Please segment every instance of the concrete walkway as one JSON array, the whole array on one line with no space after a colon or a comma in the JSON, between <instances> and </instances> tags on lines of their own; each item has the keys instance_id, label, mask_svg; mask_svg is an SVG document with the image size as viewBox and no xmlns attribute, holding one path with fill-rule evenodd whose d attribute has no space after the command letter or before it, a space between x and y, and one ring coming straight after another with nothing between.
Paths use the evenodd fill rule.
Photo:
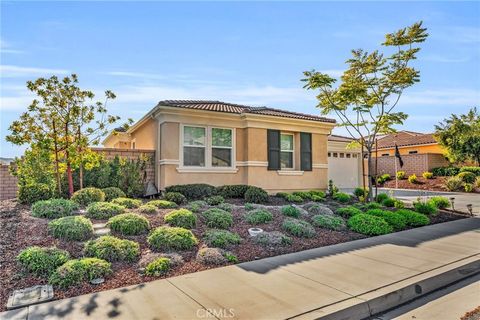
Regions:
<instances>
[{"instance_id":1,"label":"concrete walkway","mask_svg":"<svg viewBox=\"0 0 480 320\"><path fill-rule=\"evenodd\" d=\"M41 319L216 319L311 319L325 317L331 319L338 318L340 310L346 318L357 319L384 311L383 307L397 305L400 298L429 292L436 284L426 280L435 278L441 281L456 279L480 272L480 218L469 218L367 239L249 262L166 279L37 305L0 315L2 319Z\"/></svg>"}]
</instances>

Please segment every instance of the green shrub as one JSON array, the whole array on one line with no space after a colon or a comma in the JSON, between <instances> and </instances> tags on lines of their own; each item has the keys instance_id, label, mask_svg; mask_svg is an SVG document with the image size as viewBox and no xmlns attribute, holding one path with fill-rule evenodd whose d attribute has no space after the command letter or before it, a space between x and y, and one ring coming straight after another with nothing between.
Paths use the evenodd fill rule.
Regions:
<instances>
[{"instance_id":1,"label":"green shrub","mask_svg":"<svg viewBox=\"0 0 480 320\"><path fill-rule=\"evenodd\" d=\"M380 184L384 184L386 181L391 180L391 176L388 174L383 174L377 178L377 183Z\"/></svg>"},{"instance_id":2,"label":"green shrub","mask_svg":"<svg viewBox=\"0 0 480 320\"><path fill-rule=\"evenodd\" d=\"M279 246L290 245L292 244L292 240L291 237L289 237L278 231L274 231L268 232L269 231L264 231L253 238L254 242L264 246L273 247Z\"/></svg>"},{"instance_id":3,"label":"green shrub","mask_svg":"<svg viewBox=\"0 0 480 320\"><path fill-rule=\"evenodd\" d=\"M138 208L138 210L139 212L145 214L153 214L157 213L157 208L156 206L149 203L142 205Z\"/></svg>"},{"instance_id":4,"label":"green shrub","mask_svg":"<svg viewBox=\"0 0 480 320\"><path fill-rule=\"evenodd\" d=\"M317 202L325 201L325 197L324 197L317 195L313 194L311 197L311 200Z\"/></svg>"},{"instance_id":5,"label":"green shrub","mask_svg":"<svg viewBox=\"0 0 480 320\"><path fill-rule=\"evenodd\" d=\"M143 234L148 232L150 225L149 221L144 217L138 214L132 213L124 213L110 218L107 225L109 226L112 231L120 234L126 236L131 236Z\"/></svg>"},{"instance_id":6,"label":"green shrub","mask_svg":"<svg viewBox=\"0 0 480 320\"><path fill-rule=\"evenodd\" d=\"M473 166L464 166L460 168L459 172L469 172L473 173L477 176L480 176L480 166L475 167Z\"/></svg>"},{"instance_id":7,"label":"green shrub","mask_svg":"<svg viewBox=\"0 0 480 320\"><path fill-rule=\"evenodd\" d=\"M157 228L151 232L147 239L148 243L152 249L159 251L168 250L190 250L198 244L198 240L197 239L190 230L178 227L172 227L162 226Z\"/></svg>"},{"instance_id":8,"label":"green shrub","mask_svg":"<svg viewBox=\"0 0 480 320\"><path fill-rule=\"evenodd\" d=\"M300 209L297 207L293 205L286 205L281 208L281 211L283 215L296 218L300 217L301 213Z\"/></svg>"},{"instance_id":9,"label":"green shrub","mask_svg":"<svg viewBox=\"0 0 480 320\"><path fill-rule=\"evenodd\" d=\"M165 192L178 192L184 195L188 200L202 199L216 194L216 189L214 186L206 184L188 184L184 185L175 185L166 187Z\"/></svg>"},{"instance_id":10,"label":"green shrub","mask_svg":"<svg viewBox=\"0 0 480 320\"><path fill-rule=\"evenodd\" d=\"M304 201L305 200L301 197L297 195L291 194L287 194L285 198L286 201L291 202L300 203Z\"/></svg>"},{"instance_id":11,"label":"green shrub","mask_svg":"<svg viewBox=\"0 0 480 320\"><path fill-rule=\"evenodd\" d=\"M261 188L253 186L249 186L246 192L245 193L245 201L251 203L264 203L268 202L268 193L264 190Z\"/></svg>"},{"instance_id":12,"label":"green shrub","mask_svg":"<svg viewBox=\"0 0 480 320\"><path fill-rule=\"evenodd\" d=\"M47 184L39 183L31 183L33 184L21 185L19 187L17 196L20 203L27 204L31 204L43 200L47 200L53 197L53 191Z\"/></svg>"},{"instance_id":13,"label":"green shrub","mask_svg":"<svg viewBox=\"0 0 480 320\"><path fill-rule=\"evenodd\" d=\"M161 257L154 260L147 265L145 269L145 274L148 276L160 276L165 274L169 271L171 263L170 264L170 259L163 257Z\"/></svg>"},{"instance_id":14,"label":"green shrub","mask_svg":"<svg viewBox=\"0 0 480 320\"><path fill-rule=\"evenodd\" d=\"M105 201L109 202L113 200L113 199L126 197L126 194L120 188L116 187L109 187L101 189L104 193L105 195Z\"/></svg>"},{"instance_id":15,"label":"green shrub","mask_svg":"<svg viewBox=\"0 0 480 320\"><path fill-rule=\"evenodd\" d=\"M101 189L91 187L85 188L84 188L75 192L70 199L81 205L86 206L94 202L100 202L105 201L105 194Z\"/></svg>"},{"instance_id":16,"label":"green shrub","mask_svg":"<svg viewBox=\"0 0 480 320\"><path fill-rule=\"evenodd\" d=\"M433 215L437 213L438 211L437 207L433 203L429 202L425 202L419 201L413 203L415 210L416 211L423 214L429 215Z\"/></svg>"},{"instance_id":17,"label":"green shrub","mask_svg":"<svg viewBox=\"0 0 480 320\"><path fill-rule=\"evenodd\" d=\"M206 203L209 205L213 206L218 205L224 202L224 198L222 196L218 195L210 197L209 197L205 199Z\"/></svg>"},{"instance_id":18,"label":"green shrub","mask_svg":"<svg viewBox=\"0 0 480 320\"><path fill-rule=\"evenodd\" d=\"M249 211L255 209L255 204L249 203L245 203L245 205L244 206L246 211Z\"/></svg>"},{"instance_id":19,"label":"green shrub","mask_svg":"<svg viewBox=\"0 0 480 320\"><path fill-rule=\"evenodd\" d=\"M463 182L468 183L473 183L475 181L476 175L474 173L466 171L462 172L461 172L456 176L459 177Z\"/></svg>"},{"instance_id":20,"label":"green shrub","mask_svg":"<svg viewBox=\"0 0 480 320\"><path fill-rule=\"evenodd\" d=\"M414 174L413 174L409 176L408 179L409 183L414 184L418 183L418 179L416 175Z\"/></svg>"},{"instance_id":21,"label":"green shrub","mask_svg":"<svg viewBox=\"0 0 480 320\"><path fill-rule=\"evenodd\" d=\"M90 220L82 216L68 216L64 217L50 221L48 225L48 229L50 234L51 234L56 238L60 238L65 240L76 241L84 241L93 236L93 226Z\"/></svg>"},{"instance_id":22,"label":"green shrub","mask_svg":"<svg viewBox=\"0 0 480 320\"><path fill-rule=\"evenodd\" d=\"M478 189L480 189L480 176L476 178L474 183L474 187Z\"/></svg>"},{"instance_id":23,"label":"green shrub","mask_svg":"<svg viewBox=\"0 0 480 320\"><path fill-rule=\"evenodd\" d=\"M359 209L355 207L351 206L347 207L345 207L337 209L335 213L342 216L346 218L349 218L357 214L359 214L363 212Z\"/></svg>"},{"instance_id":24,"label":"green shrub","mask_svg":"<svg viewBox=\"0 0 480 320\"><path fill-rule=\"evenodd\" d=\"M21 251L17 257L17 260L22 268L26 271L34 275L39 277L44 276L48 276L55 271L56 268L63 264L68 260L70 256L68 252L54 247L48 248L44 247L32 246L34 247L29 247Z\"/></svg>"},{"instance_id":25,"label":"green shrub","mask_svg":"<svg viewBox=\"0 0 480 320\"><path fill-rule=\"evenodd\" d=\"M236 255L233 254L229 252L226 252L224 255L228 262L235 264L239 262L239 260Z\"/></svg>"},{"instance_id":26,"label":"green shrub","mask_svg":"<svg viewBox=\"0 0 480 320\"><path fill-rule=\"evenodd\" d=\"M114 199L110 202L121 206L123 206L129 209L134 209L139 207L142 205L142 201L138 199L134 199L130 198L121 197L119 198Z\"/></svg>"},{"instance_id":27,"label":"green shrub","mask_svg":"<svg viewBox=\"0 0 480 320\"><path fill-rule=\"evenodd\" d=\"M386 207L394 207L395 205L395 199L393 198L387 198L382 201L382 205Z\"/></svg>"},{"instance_id":28,"label":"green shrub","mask_svg":"<svg viewBox=\"0 0 480 320\"><path fill-rule=\"evenodd\" d=\"M49 278L49 283L55 286L58 286L64 289L76 285L78 285L85 281L90 281L97 278L104 278L112 273L110 262L95 258L82 258L68 261L58 268Z\"/></svg>"},{"instance_id":29,"label":"green shrub","mask_svg":"<svg viewBox=\"0 0 480 320\"><path fill-rule=\"evenodd\" d=\"M405 171L397 171L396 176L398 180L402 180L405 179L406 173Z\"/></svg>"},{"instance_id":30,"label":"green shrub","mask_svg":"<svg viewBox=\"0 0 480 320\"><path fill-rule=\"evenodd\" d=\"M244 198L246 192L249 186L247 185L223 185L225 186L217 187L217 193L225 198Z\"/></svg>"},{"instance_id":31,"label":"green shrub","mask_svg":"<svg viewBox=\"0 0 480 320\"><path fill-rule=\"evenodd\" d=\"M450 205L448 198L441 196L436 196L429 199L428 202L432 203L433 205L439 209L444 209L449 207Z\"/></svg>"},{"instance_id":32,"label":"green shrub","mask_svg":"<svg viewBox=\"0 0 480 320\"><path fill-rule=\"evenodd\" d=\"M241 243L242 239L239 235L226 230L211 229L206 231L203 237L205 243L209 246L221 248L225 248L232 245L236 245Z\"/></svg>"},{"instance_id":33,"label":"green shrub","mask_svg":"<svg viewBox=\"0 0 480 320\"><path fill-rule=\"evenodd\" d=\"M378 194L377 194L376 198L376 202L381 203L386 199L390 198L389 197L386 193L380 193Z\"/></svg>"},{"instance_id":34,"label":"green shrub","mask_svg":"<svg viewBox=\"0 0 480 320\"><path fill-rule=\"evenodd\" d=\"M287 218L283 221L282 226L282 228L287 232L295 236L300 237L310 238L314 236L315 234L315 230L311 224L305 221L292 218Z\"/></svg>"},{"instance_id":35,"label":"green shrub","mask_svg":"<svg viewBox=\"0 0 480 320\"><path fill-rule=\"evenodd\" d=\"M394 199L394 207L398 209L401 209L405 207L405 206L404 202L398 199Z\"/></svg>"},{"instance_id":36,"label":"green shrub","mask_svg":"<svg viewBox=\"0 0 480 320\"><path fill-rule=\"evenodd\" d=\"M249 224L253 224L254 225L266 223L273 220L273 215L268 210L264 209L256 209L249 211L244 215L245 219Z\"/></svg>"},{"instance_id":37,"label":"green shrub","mask_svg":"<svg viewBox=\"0 0 480 320\"><path fill-rule=\"evenodd\" d=\"M125 212L125 207L121 205L115 203L105 202L95 202L87 206L86 212L86 216L93 219L108 219L114 216Z\"/></svg>"},{"instance_id":38,"label":"green shrub","mask_svg":"<svg viewBox=\"0 0 480 320\"><path fill-rule=\"evenodd\" d=\"M163 200L153 200L148 202L147 203L147 204L155 206L160 209L172 208L176 208L177 206L177 204L175 202Z\"/></svg>"},{"instance_id":39,"label":"green shrub","mask_svg":"<svg viewBox=\"0 0 480 320\"><path fill-rule=\"evenodd\" d=\"M367 214L383 218L389 225L393 227L394 230L400 230L404 229L406 225L406 221L404 217L394 212L381 210L382 209L371 209L366 212Z\"/></svg>"},{"instance_id":40,"label":"green shrub","mask_svg":"<svg viewBox=\"0 0 480 320\"><path fill-rule=\"evenodd\" d=\"M432 174L433 172L434 176L455 176L460 172L460 168L456 167L439 167L437 168L433 168L432 170Z\"/></svg>"},{"instance_id":41,"label":"green shrub","mask_svg":"<svg viewBox=\"0 0 480 320\"><path fill-rule=\"evenodd\" d=\"M367 188L361 188L357 187L356 189L355 187L353 194L358 198L363 197L364 199L368 196L369 192Z\"/></svg>"},{"instance_id":42,"label":"green shrub","mask_svg":"<svg viewBox=\"0 0 480 320\"><path fill-rule=\"evenodd\" d=\"M422 174L423 178L428 179L432 179L433 177L433 173L431 172L425 171L427 172L423 172Z\"/></svg>"},{"instance_id":43,"label":"green shrub","mask_svg":"<svg viewBox=\"0 0 480 320\"><path fill-rule=\"evenodd\" d=\"M164 216L164 221L170 225L176 227L181 227L187 229L191 229L195 227L196 225L197 220L197 216L193 213L187 209L177 209L179 210L175 210L168 213Z\"/></svg>"},{"instance_id":44,"label":"green shrub","mask_svg":"<svg viewBox=\"0 0 480 320\"><path fill-rule=\"evenodd\" d=\"M449 178L445 181L444 186L448 191L456 191L460 189L464 186L464 182L463 181L460 177L455 176Z\"/></svg>"},{"instance_id":45,"label":"green shrub","mask_svg":"<svg viewBox=\"0 0 480 320\"><path fill-rule=\"evenodd\" d=\"M316 215L312 217L312 224L317 227L325 228L331 230L341 230L345 228L345 223L343 219L339 217L327 215Z\"/></svg>"},{"instance_id":46,"label":"green shrub","mask_svg":"<svg viewBox=\"0 0 480 320\"><path fill-rule=\"evenodd\" d=\"M70 200L62 199L51 199L49 200L43 200L35 202L32 206L31 211L32 216L40 218L56 219L57 218L73 215L76 210L78 210L78 204Z\"/></svg>"},{"instance_id":47,"label":"green shrub","mask_svg":"<svg viewBox=\"0 0 480 320\"><path fill-rule=\"evenodd\" d=\"M397 211L396 212L396 213L404 217L406 225L412 227L417 227L427 225L430 223L430 219L425 215L411 210L405 209L401 209Z\"/></svg>"},{"instance_id":48,"label":"green shrub","mask_svg":"<svg viewBox=\"0 0 480 320\"><path fill-rule=\"evenodd\" d=\"M338 192L333 197L333 199L341 203L345 203L349 202L351 198L349 194Z\"/></svg>"},{"instance_id":49,"label":"green shrub","mask_svg":"<svg viewBox=\"0 0 480 320\"><path fill-rule=\"evenodd\" d=\"M286 192L278 192L277 194L276 192L276 197L284 198L284 199L290 194Z\"/></svg>"},{"instance_id":50,"label":"green shrub","mask_svg":"<svg viewBox=\"0 0 480 320\"><path fill-rule=\"evenodd\" d=\"M187 207L189 210L196 213L199 212L204 208L208 207L208 205L205 201L201 200L195 200L197 201L193 201L188 204Z\"/></svg>"},{"instance_id":51,"label":"green shrub","mask_svg":"<svg viewBox=\"0 0 480 320\"><path fill-rule=\"evenodd\" d=\"M324 192L319 190L310 190L309 192L311 196L311 199L314 200L313 198L316 197L326 198L324 197L326 196Z\"/></svg>"},{"instance_id":52,"label":"green shrub","mask_svg":"<svg viewBox=\"0 0 480 320\"><path fill-rule=\"evenodd\" d=\"M474 188L473 184L471 183L465 183L464 187L464 191L467 192L472 192Z\"/></svg>"},{"instance_id":53,"label":"green shrub","mask_svg":"<svg viewBox=\"0 0 480 320\"><path fill-rule=\"evenodd\" d=\"M326 215L334 215L334 212L328 207L324 205L318 204L314 203L316 204L308 204L303 207L303 209L307 210L308 213L314 215L319 215L317 214Z\"/></svg>"},{"instance_id":54,"label":"green shrub","mask_svg":"<svg viewBox=\"0 0 480 320\"><path fill-rule=\"evenodd\" d=\"M380 203L376 202L370 202L365 205L365 209L367 210L372 209L380 209L382 207Z\"/></svg>"},{"instance_id":55,"label":"green shrub","mask_svg":"<svg viewBox=\"0 0 480 320\"><path fill-rule=\"evenodd\" d=\"M224 210L231 213L233 210L233 205L229 203L224 203L226 202L222 203L218 205L217 204L217 208Z\"/></svg>"},{"instance_id":56,"label":"green shrub","mask_svg":"<svg viewBox=\"0 0 480 320\"><path fill-rule=\"evenodd\" d=\"M312 194L310 192L306 191L297 191L292 193L294 196L298 196L302 198L304 200L311 200L312 196Z\"/></svg>"},{"instance_id":57,"label":"green shrub","mask_svg":"<svg viewBox=\"0 0 480 320\"><path fill-rule=\"evenodd\" d=\"M140 252L140 247L138 243L130 240L122 239L112 236L102 236L96 239L86 242L84 250L85 255L89 257L93 257L105 260L110 262L119 261L123 261L132 262L136 260L139 256Z\"/></svg>"},{"instance_id":58,"label":"green shrub","mask_svg":"<svg viewBox=\"0 0 480 320\"><path fill-rule=\"evenodd\" d=\"M178 205L180 205L186 202L187 200L185 196L181 193L177 192L167 192L164 197L165 199L165 200L173 202L177 204Z\"/></svg>"},{"instance_id":59,"label":"green shrub","mask_svg":"<svg viewBox=\"0 0 480 320\"><path fill-rule=\"evenodd\" d=\"M347 224L350 229L356 232L367 235L379 235L391 233L393 230L392 226L387 223L383 218L372 215L362 213L355 215L348 220Z\"/></svg>"},{"instance_id":60,"label":"green shrub","mask_svg":"<svg viewBox=\"0 0 480 320\"><path fill-rule=\"evenodd\" d=\"M232 214L224 210L216 208L211 208L202 213L203 216L205 220L205 224L210 228L227 229L233 224L233 218Z\"/></svg>"}]
</instances>

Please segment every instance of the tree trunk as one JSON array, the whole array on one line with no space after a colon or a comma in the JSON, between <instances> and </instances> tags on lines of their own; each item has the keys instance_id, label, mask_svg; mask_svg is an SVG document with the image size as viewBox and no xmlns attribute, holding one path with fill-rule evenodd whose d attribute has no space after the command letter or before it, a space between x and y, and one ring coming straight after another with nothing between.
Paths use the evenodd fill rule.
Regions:
<instances>
[{"instance_id":1,"label":"tree trunk","mask_svg":"<svg viewBox=\"0 0 480 320\"><path fill-rule=\"evenodd\" d=\"M73 182L73 178L71 166L70 162L67 162L67 172L68 182L69 194L69 198L71 198L74 192Z\"/></svg>"},{"instance_id":2,"label":"tree trunk","mask_svg":"<svg viewBox=\"0 0 480 320\"><path fill-rule=\"evenodd\" d=\"M61 181L59 165L59 161L58 152L59 154L58 147L57 135L56 130L55 121L53 121L52 124L53 124L54 138L54 144L55 162L56 176L58 192L59 192L59 198L62 194Z\"/></svg>"},{"instance_id":3,"label":"tree trunk","mask_svg":"<svg viewBox=\"0 0 480 320\"><path fill-rule=\"evenodd\" d=\"M368 155L368 166L367 164L368 172L368 183L369 195L368 197L370 202L372 199L373 194L372 175L372 154L371 150L367 149Z\"/></svg>"},{"instance_id":4,"label":"tree trunk","mask_svg":"<svg viewBox=\"0 0 480 320\"><path fill-rule=\"evenodd\" d=\"M79 188L80 190L83 189L83 162L80 162L79 171Z\"/></svg>"}]
</instances>

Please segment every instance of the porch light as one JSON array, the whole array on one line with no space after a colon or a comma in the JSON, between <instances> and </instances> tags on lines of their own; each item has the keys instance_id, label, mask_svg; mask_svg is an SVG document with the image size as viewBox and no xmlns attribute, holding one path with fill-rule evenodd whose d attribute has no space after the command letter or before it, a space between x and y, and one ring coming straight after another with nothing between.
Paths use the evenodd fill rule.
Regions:
<instances>
[{"instance_id":1,"label":"porch light","mask_svg":"<svg viewBox=\"0 0 480 320\"><path fill-rule=\"evenodd\" d=\"M471 216L473 216L473 205L471 204L467 204L466 206Z\"/></svg>"},{"instance_id":2,"label":"porch light","mask_svg":"<svg viewBox=\"0 0 480 320\"><path fill-rule=\"evenodd\" d=\"M455 197L450 197L449 199L451 203L452 209L454 211L455 211L454 206Z\"/></svg>"}]
</instances>

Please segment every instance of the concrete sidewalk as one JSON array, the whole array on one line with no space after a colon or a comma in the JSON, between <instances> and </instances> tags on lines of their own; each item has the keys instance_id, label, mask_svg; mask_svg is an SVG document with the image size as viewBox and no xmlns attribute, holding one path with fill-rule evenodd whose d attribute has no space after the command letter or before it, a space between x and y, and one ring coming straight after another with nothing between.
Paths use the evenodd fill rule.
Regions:
<instances>
[{"instance_id":1,"label":"concrete sidewalk","mask_svg":"<svg viewBox=\"0 0 480 320\"><path fill-rule=\"evenodd\" d=\"M290 319L338 318L339 312L346 312L358 319L383 310L378 309L387 306L394 306L398 299L429 292L436 284L427 281L434 278L441 282L474 274L480 271L480 218L470 218L337 245L304 251L166 279L129 287L122 288L46 303L2 314L1 318L30 319L197 319Z\"/></svg>"}]
</instances>

